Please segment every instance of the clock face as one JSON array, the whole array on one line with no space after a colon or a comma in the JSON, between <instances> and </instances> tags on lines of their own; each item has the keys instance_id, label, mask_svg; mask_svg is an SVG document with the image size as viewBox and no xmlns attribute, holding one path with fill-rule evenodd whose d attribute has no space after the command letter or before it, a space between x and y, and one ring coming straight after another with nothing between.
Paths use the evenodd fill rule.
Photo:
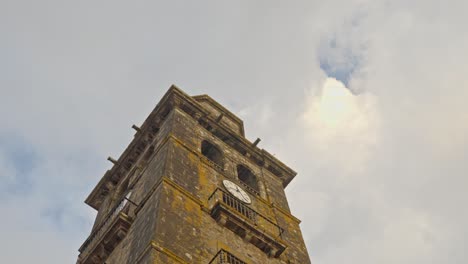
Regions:
<instances>
[{"instance_id":1,"label":"clock face","mask_svg":"<svg viewBox=\"0 0 468 264\"><path fill-rule=\"evenodd\" d=\"M251 200L248 194L240 187L236 184L228 180L223 180L223 184L226 189L234 196L238 199L247 204L251 204Z\"/></svg>"}]
</instances>

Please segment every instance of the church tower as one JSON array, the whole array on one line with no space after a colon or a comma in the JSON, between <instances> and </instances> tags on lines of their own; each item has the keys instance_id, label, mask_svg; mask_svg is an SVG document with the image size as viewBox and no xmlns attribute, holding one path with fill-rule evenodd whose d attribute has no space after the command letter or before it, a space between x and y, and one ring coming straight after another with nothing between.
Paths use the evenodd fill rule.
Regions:
<instances>
[{"instance_id":1,"label":"church tower","mask_svg":"<svg viewBox=\"0 0 468 264\"><path fill-rule=\"evenodd\" d=\"M189 96L173 85L140 127L132 126L136 131L134 138L118 160L108 158L114 165L102 178L84 202L98 211L91 233L79 250L78 264L175 264L306 264L310 263L299 225L300 221L290 213L284 189L296 175L294 171L266 151L257 147L259 139L252 143L244 137L243 121L207 95Z\"/></svg>"}]
</instances>

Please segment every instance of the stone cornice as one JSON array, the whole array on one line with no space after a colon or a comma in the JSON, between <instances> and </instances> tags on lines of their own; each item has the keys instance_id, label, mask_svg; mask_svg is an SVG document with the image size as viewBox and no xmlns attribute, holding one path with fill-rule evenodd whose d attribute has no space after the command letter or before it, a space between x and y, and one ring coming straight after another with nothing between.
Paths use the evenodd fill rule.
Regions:
<instances>
[{"instance_id":1,"label":"stone cornice","mask_svg":"<svg viewBox=\"0 0 468 264\"><path fill-rule=\"evenodd\" d=\"M199 102L207 101L208 102L222 113L224 114L232 120L233 120L239 125L241 134L243 137L245 136L243 120L242 120L230 111L216 101L208 95L204 94L202 95L192 96L192 98Z\"/></svg>"},{"instance_id":2,"label":"stone cornice","mask_svg":"<svg viewBox=\"0 0 468 264\"><path fill-rule=\"evenodd\" d=\"M99 210L100 205L109 192L117 185L120 180L131 168L138 157L132 159L128 158L132 152L134 156L139 156L154 137L165 117L170 111L173 105L172 99L175 93L184 93L173 84L143 123L139 131L135 134L134 138L129 145L124 151L116 163L111 169L107 171L84 202L89 205L94 209ZM144 149L140 151L135 149L135 145ZM126 163L126 167L123 166L126 159L131 161Z\"/></svg>"},{"instance_id":3,"label":"stone cornice","mask_svg":"<svg viewBox=\"0 0 468 264\"><path fill-rule=\"evenodd\" d=\"M271 208L272 207L277 210L284 215L291 219L298 224L302 223L300 222L302 221L287 211L280 207L275 204L271 204Z\"/></svg>"},{"instance_id":4,"label":"stone cornice","mask_svg":"<svg viewBox=\"0 0 468 264\"><path fill-rule=\"evenodd\" d=\"M257 165L262 166L281 179L285 188L297 173L277 159L265 150L257 147L251 142L244 137L237 134L232 130L223 124L216 121L214 117L209 116L209 112L202 107L196 100L202 98L208 99L204 95L192 97L188 95L174 85L172 85L146 119L132 141L122 154L113 167L107 171L85 201L85 203L98 210L102 202L109 192L113 190L127 173L129 173L134 165L146 148L151 143L163 122L172 109L177 107L188 114L212 133L227 143L237 151L253 160ZM223 110L230 117L241 122L240 119L223 107ZM215 102L218 107L222 107L219 103L210 98L210 102Z\"/></svg>"}]
</instances>

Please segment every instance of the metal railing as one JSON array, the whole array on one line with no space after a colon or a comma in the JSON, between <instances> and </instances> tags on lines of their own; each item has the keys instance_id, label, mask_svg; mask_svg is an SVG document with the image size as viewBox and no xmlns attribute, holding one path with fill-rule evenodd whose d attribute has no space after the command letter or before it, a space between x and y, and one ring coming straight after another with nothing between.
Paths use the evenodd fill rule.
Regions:
<instances>
[{"instance_id":1,"label":"metal railing","mask_svg":"<svg viewBox=\"0 0 468 264\"><path fill-rule=\"evenodd\" d=\"M219 188L217 188L211 195L208 199L210 209L214 209L217 204L223 204L230 208L234 209L238 213L245 217L250 223L276 236L281 237L284 230L282 228L272 221L245 204L235 197L227 192Z\"/></svg>"},{"instance_id":2,"label":"metal railing","mask_svg":"<svg viewBox=\"0 0 468 264\"><path fill-rule=\"evenodd\" d=\"M110 226L122 211L128 207L129 205L128 201L126 197L124 197L109 213L105 219L103 223L101 223L99 227L91 234L81 247L80 250L81 254L83 257L90 253L89 250L90 249L94 248L97 242L110 227Z\"/></svg>"},{"instance_id":3,"label":"metal railing","mask_svg":"<svg viewBox=\"0 0 468 264\"><path fill-rule=\"evenodd\" d=\"M257 222L257 213L252 209L233 196L227 193L223 192L222 196L222 200L225 204L234 209L241 214L255 223Z\"/></svg>"},{"instance_id":4,"label":"metal railing","mask_svg":"<svg viewBox=\"0 0 468 264\"><path fill-rule=\"evenodd\" d=\"M224 250L220 250L216 255L209 263L210 264L247 264L247 263L241 260L230 253Z\"/></svg>"}]
</instances>

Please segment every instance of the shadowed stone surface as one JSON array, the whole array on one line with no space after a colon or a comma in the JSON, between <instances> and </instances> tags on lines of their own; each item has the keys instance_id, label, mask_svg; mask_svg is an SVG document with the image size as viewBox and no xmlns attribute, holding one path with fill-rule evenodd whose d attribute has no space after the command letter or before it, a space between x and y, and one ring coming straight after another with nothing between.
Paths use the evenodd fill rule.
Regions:
<instances>
[{"instance_id":1,"label":"shadowed stone surface","mask_svg":"<svg viewBox=\"0 0 468 264\"><path fill-rule=\"evenodd\" d=\"M241 120L207 95L190 97L173 85L136 133L134 139L116 162L113 168L106 173L86 200L87 204L99 211L90 236L80 249L80 255L77 263L106 263L110 264L133 263L240 263L235 261L250 263L306 264L310 262L299 226L300 221L291 214L285 194L284 189L295 176L295 172L264 150L255 146L244 137L244 128ZM223 185L223 180L228 180L240 186L249 196L251 203L246 204L235 198ZM249 169L249 173L239 176L239 165ZM126 221L110 221L117 217ZM116 234L107 234L116 230Z\"/></svg>"}]
</instances>

